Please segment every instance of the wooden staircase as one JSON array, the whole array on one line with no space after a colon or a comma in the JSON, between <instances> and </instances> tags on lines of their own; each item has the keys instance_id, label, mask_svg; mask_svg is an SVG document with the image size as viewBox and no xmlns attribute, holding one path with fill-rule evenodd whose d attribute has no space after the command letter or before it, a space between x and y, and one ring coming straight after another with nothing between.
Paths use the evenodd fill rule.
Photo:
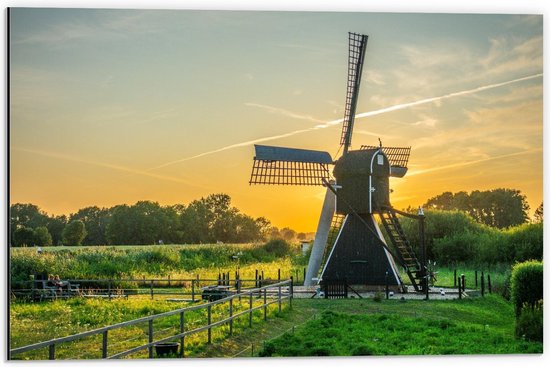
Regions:
<instances>
[{"instance_id":1,"label":"wooden staircase","mask_svg":"<svg viewBox=\"0 0 550 367\"><path fill-rule=\"evenodd\" d=\"M421 265L413 249L405 235L395 211L391 208L385 208L378 213L389 237L399 259L397 259L405 269L413 286L416 291L420 291L423 283L422 278L423 274Z\"/></svg>"}]
</instances>

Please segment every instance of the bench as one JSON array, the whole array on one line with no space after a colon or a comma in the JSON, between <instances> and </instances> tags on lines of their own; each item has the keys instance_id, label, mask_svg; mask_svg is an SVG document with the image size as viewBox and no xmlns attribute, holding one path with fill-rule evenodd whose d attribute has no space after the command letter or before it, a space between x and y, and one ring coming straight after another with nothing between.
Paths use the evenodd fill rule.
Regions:
<instances>
[{"instance_id":1,"label":"bench","mask_svg":"<svg viewBox=\"0 0 550 367\"><path fill-rule=\"evenodd\" d=\"M72 284L68 281L64 281L61 286L52 286L48 285L48 280L42 280L38 282L41 286L41 290L39 288L40 300L47 299L67 298L76 295L80 295L80 284ZM67 288L64 292L63 288Z\"/></svg>"}]
</instances>

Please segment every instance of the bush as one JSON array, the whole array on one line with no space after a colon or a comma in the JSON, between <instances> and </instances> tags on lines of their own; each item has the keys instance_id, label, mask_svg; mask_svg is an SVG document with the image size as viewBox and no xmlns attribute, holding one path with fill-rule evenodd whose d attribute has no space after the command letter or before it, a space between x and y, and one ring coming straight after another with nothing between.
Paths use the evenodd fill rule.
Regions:
<instances>
[{"instance_id":1,"label":"bush","mask_svg":"<svg viewBox=\"0 0 550 367\"><path fill-rule=\"evenodd\" d=\"M531 307L526 304L521 308L520 314L516 321L516 337L525 339L531 341L536 341L543 342L543 302L541 300Z\"/></svg>"},{"instance_id":2,"label":"bush","mask_svg":"<svg viewBox=\"0 0 550 367\"><path fill-rule=\"evenodd\" d=\"M510 290L511 300L515 308L516 316L520 315L522 307L527 304L530 308L534 307L539 300L543 299L543 263L541 262L532 260L514 265L512 269L512 273L510 281Z\"/></svg>"},{"instance_id":3,"label":"bush","mask_svg":"<svg viewBox=\"0 0 550 367\"><path fill-rule=\"evenodd\" d=\"M273 255L277 257L283 257L291 255L295 252L291 245L283 239L274 239L267 242L263 247L266 252Z\"/></svg>"},{"instance_id":4,"label":"bush","mask_svg":"<svg viewBox=\"0 0 550 367\"><path fill-rule=\"evenodd\" d=\"M508 247L512 248L514 252L514 259L517 261L525 261L532 259L542 260L543 250L543 223L529 223L516 227L514 227L506 231L507 237Z\"/></svg>"}]
</instances>

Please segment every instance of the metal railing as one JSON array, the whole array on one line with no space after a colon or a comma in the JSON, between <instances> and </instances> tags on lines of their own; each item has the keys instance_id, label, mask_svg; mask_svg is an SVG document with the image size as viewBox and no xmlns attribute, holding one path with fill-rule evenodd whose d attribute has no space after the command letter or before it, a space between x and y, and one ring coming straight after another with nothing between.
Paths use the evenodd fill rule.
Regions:
<instances>
[{"instance_id":1,"label":"metal railing","mask_svg":"<svg viewBox=\"0 0 550 367\"><path fill-rule=\"evenodd\" d=\"M240 293L215 301L132 320L64 337L54 339L21 347L10 349L8 359L26 352L48 348L48 359L56 360L56 347L60 344L70 342L97 335L101 335L101 359L113 359L122 358L134 353L147 349L149 358L153 358L153 350L156 344L179 340L181 349L179 353L180 357L184 357L185 343L185 337L207 330L207 343L212 344L212 329L229 323L229 336L233 335L234 320L248 314L248 326L252 327L253 311L264 309L263 319L267 320L267 306L274 304L278 305L278 314L282 309L282 301L288 299L291 307L293 294L293 280L284 281L257 288L245 290ZM109 332L126 327L137 325L147 322L147 329L148 341L144 344L109 355ZM175 315L179 315L178 333L154 341L153 321ZM185 331L185 314L193 311L207 309L207 317L204 325ZM218 321L212 323L212 306L229 303L229 316ZM234 314L233 300L244 298L248 295L248 308ZM258 306L254 306L253 299L256 295L264 301Z\"/></svg>"}]
</instances>

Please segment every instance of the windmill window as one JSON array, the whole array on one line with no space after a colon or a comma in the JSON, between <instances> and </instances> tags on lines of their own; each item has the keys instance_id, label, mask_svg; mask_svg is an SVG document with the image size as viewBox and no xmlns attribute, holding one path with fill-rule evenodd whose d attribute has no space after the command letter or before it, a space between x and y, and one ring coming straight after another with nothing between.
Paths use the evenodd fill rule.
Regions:
<instances>
[{"instance_id":1,"label":"windmill window","mask_svg":"<svg viewBox=\"0 0 550 367\"><path fill-rule=\"evenodd\" d=\"M384 160L382 155L378 155L377 158L377 163L378 165L382 165L384 164Z\"/></svg>"}]
</instances>

